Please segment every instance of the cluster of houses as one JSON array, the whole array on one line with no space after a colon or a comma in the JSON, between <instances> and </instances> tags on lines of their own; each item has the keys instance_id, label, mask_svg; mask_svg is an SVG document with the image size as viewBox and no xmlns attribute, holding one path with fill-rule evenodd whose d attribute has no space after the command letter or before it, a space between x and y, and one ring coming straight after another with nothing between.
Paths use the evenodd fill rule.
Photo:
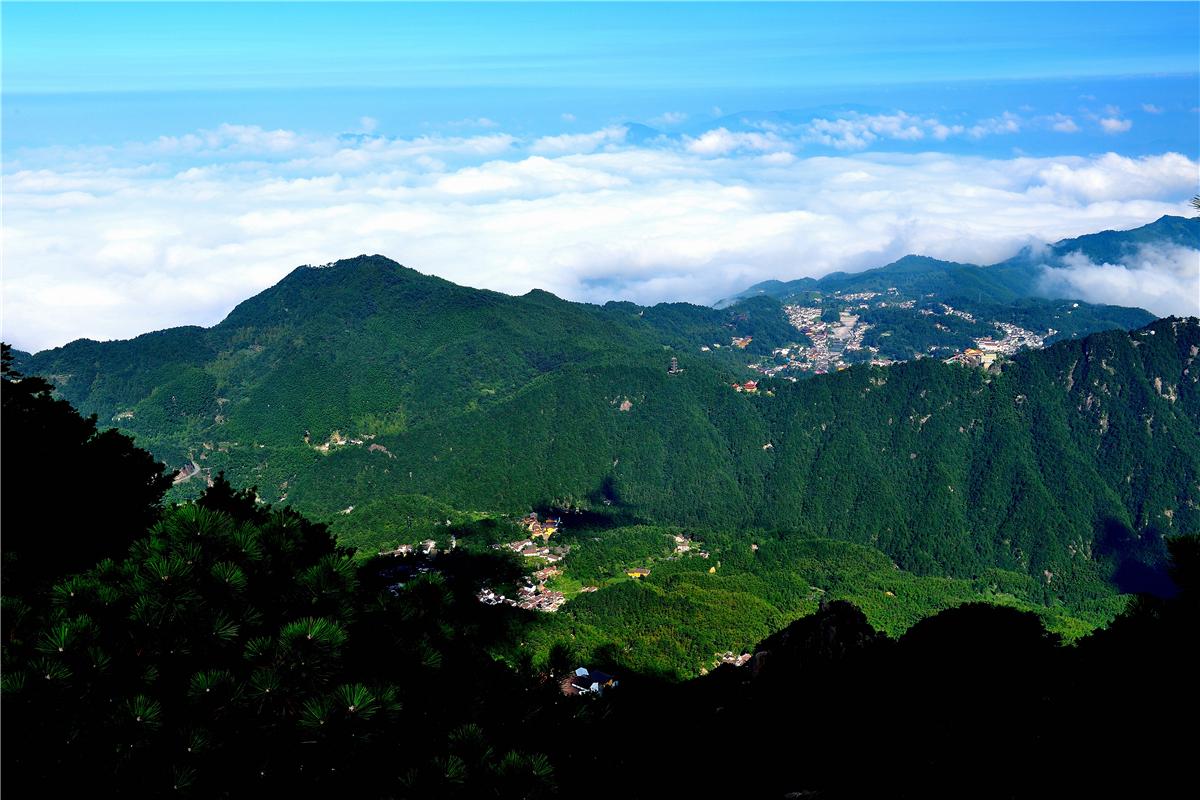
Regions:
<instances>
[{"instance_id":1,"label":"cluster of houses","mask_svg":"<svg viewBox=\"0 0 1200 800\"><path fill-rule=\"evenodd\" d=\"M1022 348L1041 349L1045 347L1045 338L1031 331L1010 323L996 322L992 325L1001 330L1004 335L1001 339L977 339L976 343L980 350L1007 355L1012 355ZM1046 335L1052 336L1057 331L1051 330Z\"/></svg>"},{"instance_id":2,"label":"cluster of houses","mask_svg":"<svg viewBox=\"0 0 1200 800\"><path fill-rule=\"evenodd\" d=\"M190 461L177 471L173 477L173 484L179 484L190 479L195 476L201 473L201 468L194 461Z\"/></svg>"},{"instance_id":3,"label":"cluster of houses","mask_svg":"<svg viewBox=\"0 0 1200 800\"><path fill-rule=\"evenodd\" d=\"M376 438L376 434L366 434L356 437L346 437L338 430L333 431L328 440L318 445L313 445L310 431L306 430L303 436L303 441L317 451L323 453L327 453L336 448L348 446L362 446ZM396 457L384 446L373 442L367 448L369 452L380 452L393 459Z\"/></svg>"},{"instance_id":4,"label":"cluster of houses","mask_svg":"<svg viewBox=\"0 0 1200 800\"><path fill-rule=\"evenodd\" d=\"M1009 356L1024 348L1039 349L1044 347L1045 339L1057 332L1052 329L1044 337L1032 331L1010 323L994 322L993 326L1001 330L1004 335L999 339L984 337L975 340L976 347L968 348L946 359L944 363L956 363L972 367L991 368L1000 355ZM953 309L948 306L943 306L949 313L973 320L969 314Z\"/></svg>"},{"instance_id":5,"label":"cluster of houses","mask_svg":"<svg viewBox=\"0 0 1200 800\"><path fill-rule=\"evenodd\" d=\"M735 392L757 393L759 385L757 381L751 380L742 383L735 382L731 385Z\"/></svg>"},{"instance_id":6,"label":"cluster of houses","mask_svg":"<svg viewBox=\"0 0 1200 800\"><path fill-rule=\"evenodd\" d=\"M942 309L945 315L958 317L968 322L973 323L977 321L973 314L953 307L947 304L941 303ZM933 313L923 309L921 313Z\"/></svg>"},{"instance_id":7,"label":"cluster of houses","mask_svg":"<svg viewBox=\"0 0 1200 800\"><path fill-rule=\"evenodd\" d=\"M572 696L593 694L602 695L605 690L616 687L619 683L613 676L597 670L580 667L571 674L563 678L560 683L561 692L565 695Z\"/></svg>"},{"instance_id":8,"label":"cluster of houses","mask_svg":"<svg viewBox=\"0 0 1200 800\"><path fill-rule=\"evenodd\" d=\"M537 512L532 512L520 520L518 524L529 533L531 538L541 538L547 542L551 536L558 531L562 524L561 518L548 519L541 521Z\"/></svg>"},{"instance_id":9,"label":"cluster of houses","mask_svg":"<svg viewBox=\"0 0 1200 800\"><path fill-rule=\"evenodd\" d=\"M753 336L748 336L744 337L731 337L731 346L741 349L744 349L750 345L753 340Z\"/></svg>"},{"instance_id":10,"label":"cluster of houses","mask_svg":"<svg viewBox=\"0 0 1200 800\"><path fill-rule=\"evenodd\" d=\"M519 590L520 598L516 604L517 607L527 610L535 610L552 613L558 610L566 601L565 595L560 591L546 589L542 583L535 586L522 586Z\"/></svg>"},{"instance_id":11,"label":"cluster of houses","mask_svg":"<svg viewBox=\"0 0 1200 800\"><path fill-rule=\"evenodd\" d=\"M318 452L327 453L332 449L349 445L354 446L361 446L370 440L375 438L375 434L370 434L359 437L346 437L339 430L335 430L330 436L328 440L314 447ZM311 444L311 435L310 431L306 430L303 437L305 444Z\"/></svg>"},{"instance_id":12,"label":"cluster of houses","mask_svg":"<svg viewBox=\"0 0 1200 800\"><path fill-rule=\"evenodd\" d=\"M551 536L562 528L561 518L548 518L543 521L535 511L518 520L518 524L528 533L530 538L490 546L494 549L506 549L528 558L539 558L548 565L533 572L526 584L518 588L518 597L511 598L495 593L491 588L485 588L477 595L480 602L490 605L505 604L528 610L554 612L566 602L566 597L562 592L546 588L545 582L562 574L561 568L553 565L561 561L569 551L569 546L550 546L548 542Z\"/></svg>"},{"instance_id":13,"label":"cluster of houses","mask_svg":"<svg viewBox=\"0 0 1200 800\"><path fill-rule=\"evenodd\" d=\"M439 552L436 541L432 539L427 539L416 545L406 544L401 544L392 550L379 551L379 556L391 556L395 557L412 555L418 553L425 556L434 556ZM447 550L452 550L456 548L457 541L453 534L450 538Z\"/></svg>"},{"instance_id":14,"label":"cluster of houses","mask_svg":"<svg viewBox=\"0 0 1200 800\"><path fill-rule=\"evenodd\" d=\"M771 363L752 365L753 369L768 375L774 375L784 371L810 372L820 374L843 369L848 365L842 358L843 353L863 349L863 336L871 326L861 322L859 317L844 311L840 312L838 323L828 323L821 319L824 308L817 306L788 305L783 308L790 324L809 338L811 346L796 346L774 349ZM864 292L844 296L838 299L845 300L871 299L876 293Z\"/></svg>"},{"instance_id":15,"label":"cluster of houses","mask_svg":"<svg viewBox=\"0 0 1200 800\"><path fill-rule=\"evenodd\" d=\"M975 340L976 347L967 349L951 358L946 363L967 363L973 366L990 366L996 355L1011 355L1023 348L1042 349L1045 345L1045 339L1058 332L1052 329L1043 336L1011 323L999 322L990 322L992 326L1002 331L1003 335L1000 339L984 337ZM939 303L941 313L946 316L954 316L971 323L978 322L973 314L953 307L945 303ZM930 317L938 313L935 309L923 308L918 313ZM936 326L942 330L949 330L940 324ZM991 356L986 360L982 356Z\"/></svg>"},{"instance_id":16,"label":"cluster of houses","mask_svg":"<svg viewBox=\"0 0 1200 800\"><path fill-rule=\"evenodd\" d=\"M869 301L878 296L879 292L868 291L853 293L841 294L840 290L834 292L834 296L838 297L840 300L848 302L858 302ZM899 292L894 286L887 291L891 294L895 294Z\"/></svg>"},{"instance_id":17,"label":"cluster of houses","mask_svg":"<svg viewBox=\"0 0 1200 800\"><path fill-rule=\"evenodd\" d=\"M896 362L880 353L880 347L864 345L864 335L872 326L865 323L853 312L857 309L890 308L914 309L917 300L900 300L897 288L891 287L881 294L877 292L836 293L828 300L852 304L841 308L837 322L827 322L821 318L828 305L786 305L784 310L790 324L809 338L811 346L792 345L774 349L771 356L748 366L751 370L770 377L779 376L795 381L794 373L823 374L848 368L845 353L860 350L869 350L871 365L886 366ZM1023 348L1040 349L1053 330L1043 336L1010 323L992 322L1004 335L1000 338L985 337L975 340L975 346L948 358L946 362L989 368L999 355L1010 355ZM978 322L973 314L943 303L936 303L917 310L920 315L957 317L971 323ZM917 353L916 359L948 348L931 346L928 354ZM951 331L950 327L935 322L938 330ZM880 336L892 335L889 330Z\"/></svg>"},{"instance_id":18,"label":"cluster of houses","mask_svg":"<svg viewBox=\"0 0 1200 800\"><path fill-rule=\"evenodd\" d=\"M952 356L950 358L944 359L944 363L951 364L956 363L964 366L989 369L995 361L997 357L996 352L985 352L976 348L968 348L963 351Z\"/></svg>"},{"instance_id":19,"label":"cluster of houses","mask_svg":"<svg viewBox=\"0 0 1200 800\"><path fill-rule=\"evenodd\" d=\"M562 528L561 518L540 520L537 512L532 512L519 520L518 524L529 534L530 538L490 546L494 549L507 549L529 558L540 558L549 563L556 563L562 560L569 551L569 546L548 546L549 538Z\"/></svg>"},{"instance_id":20,"label":"cluster of houses","mask_svg":"<svg viewBox=\"0 0 1200 800\"><path fill-rule=\"evenodd\" d=\"M543 583L547 580L562 575L562 569L555 566L549 566L538 570L533 573L533 578L537 581Z\"/></svg>"},{"instance_id":21,"label":"cluster of houses","mask_svg":"<svg viewBox=\"0 0 1200 800\"><path fill-rule=\"evenodd\" d=\"M673 535L673 540L675 544L674 552L675 556L692 555L707 559L710 555L708 551L701 549L695 549L704 543L694 541L685 535Z\"/></svg>"},{"instance_id":22,"label":"cluster of houses","mask_svg":"<svg viewBox=\"0 0 1200 800\"><path fill-rule=\"evenodd\" d=\"M525 539L506 543L490 545L494 549L507 549L529 558L540 558L549 563L556 563L561 561L569 551L569 546L550 546L544 543L537 543L530 539Z\"/></svg>"},{"instance_id":23,"label":"cluster of houses","mask_svg":"<svg viewBox=\"0 0 1200 800\"><path fill-rule=\"evenodd\" d=\"M503 604L527 610L535 610L549 613L553 613L567 601L562 592L545 589L543 583L536 586L530 585L519 587L517 598L509 598L502 594L497 594L490 588L483 588L478 595L479 601L487 605L498 605Z\"/></svg>"},{"instance_id":24,"label":"cluster of houses","mask_svg":"<svg viewBox=\"0 0 1200 800\"><path fill-rule=\"evenodd\" d=\"M558 610L567 600L562 592L549 589L545 586L545 582L562 574L561 567L549 566L535 571L527 582L518 588L518 598L509 598L502 594L498 594L489 588L482 589L478 595L479 602L489 605L504 604L527 610L534 610L552 613Z\"/></svg>"},{"instance_id":25,"label":"cluster of houses","mask_svg":"<svg viewBox=\"0 0 1200 800\"><path fill-rule=\"evenodd\" d=\"M718 654L717 660L713 662L713 666L716 667L722 664L728 664L737 667L741 667L751 660L752 654L744 652L740 654L736 654L731 651L726 651L724 654Z\"/></svg>"}]
</instances>

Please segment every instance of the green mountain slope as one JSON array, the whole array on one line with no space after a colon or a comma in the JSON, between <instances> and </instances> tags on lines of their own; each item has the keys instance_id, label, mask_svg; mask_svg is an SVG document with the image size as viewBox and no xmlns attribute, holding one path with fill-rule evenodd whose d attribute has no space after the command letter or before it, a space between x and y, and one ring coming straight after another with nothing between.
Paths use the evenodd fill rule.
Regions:
<instances>
[{"instance_id":1,"label":"green mountain slope","mask_svg":"<svg viewBox=\"0 0 1200 800\"><path fill-rule=\"evenodd\" d=\"M258 482L273 500L285 494L287 480L321 460L320 444L351 439L360 442L458 417L473 425L473 415L527 393L540 376L587 367L666 369L673 348L697 349L701 343L752 335L765 348L791 332L776 302L758 300L724 311L677 303L648 309L618 302L602 307L570 303L538 290L519 298L462 287L404 268L386 258L364 256L320 268L300 267L275 286L241 304L213 329L183 328L148 334L129 341L101 343L85 340L33 355L15 354L24 372L49 376L61 394L83 412L120 426L174 467L218 465L237 477ZM733 355L712 359L716 371L737 362Z\"/></svg>"},{"instance_id":2,"label":"green mountain slope","mask_svg":"<svg viewBox=\"0 0 1200 800\"><path fill-rule=\"evenodd\" d=\"M784 530L874 546L917 575L975 576L996 567L1041 580L1048 595L1083 599L1112 591L1107 579L1141 581L1162 553L1160 534L1197 529L1200 417L1191 360L1198 342L1196 321L1164 320L1139 333L1111 332L1016 356L990 373L928 359L884 369L864 365L813 381L764 380L757 394L735 393L729 384L744 374L747 353L728 345L733 337L750 337L749 353L796 336L774 298L756 297L723 311L677 303L647 309L624 303L593 306L566 302L541 291L515 297L457 286L366 255L322 268L300 267L275 287L243 303L213 329L181 328L114 343L81 342L19 359L20 371L48 376L80 410L117 424L180 472L174 497L194 496L219 469L240 485L258 485L263 500L286 504L350 531L364 547L373 543L351 514L369 512L385 545L423 529L414 510L515 513L546 505L584 507L636 520L723 530ZM894 273L945 274L960 268L909 258ZM386 500L408 497L389 525Z\"/></svg>"},{"instance_id":3,"label":"green mountain slope","mask_svg":"<svg viewBox=\"0 0 1200 800\"><path fill-rule=\"evenodd\" d=\"M1189 218L1166 215L1154 222L1129 231L1116 231L1110 230L1059 241L1050 246L1050 258L1043 254L1038 255L1053 266L1065 255L1076 252L1081 253L1092 261L1098 263L1122 263L1140 247L1146 245L1175 245L1195 249L1200 248L1200 218ZM1027 261L1034 258L1033 252L1022 254Z\"/></svg>"},{"instance_id":4,"label":"green mountain slope","mask_svg":"<svg viewBox=\"0 0 1200 800\"><path fill-rule=\"evenodd\" d=\"M1043 579L1052 592L1088 594L1119 565L1101 557L1116 553L1119 561L1140 547L1157 553L1161 533L1188 532L1200 526L1200 398L1192 365L1200 342L1200 323L1167 319L1136 333L1112 332L1020 355L997 374L925 360L887 368L859 367L809 382L769 384L775 396L735 394L701 364L675 377L655 368L571 368L538 379L505 403L470 416L379 438L392 457L353 447L331 454L296 481L291 501L312 512L393 493L431 494L457 507L517 511L541 504L612 504L637 518L716 528L784 528L876 546L918 574L971 575L992 565Z\"/></svg>"}]
</instances>

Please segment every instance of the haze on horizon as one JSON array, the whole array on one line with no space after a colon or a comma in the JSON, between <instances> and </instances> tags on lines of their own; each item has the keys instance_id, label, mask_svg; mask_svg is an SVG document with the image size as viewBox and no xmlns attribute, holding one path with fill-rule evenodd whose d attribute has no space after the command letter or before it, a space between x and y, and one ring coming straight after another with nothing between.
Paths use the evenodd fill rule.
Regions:
<instances>
[{"instance_id":1,"label":"haze on horizon","mask_svg":"<svg viewBox=\"0 0 1200 800\"><path fill-rule=\"evenodd\" d=\"M455 282L519 294L536 286L570 299L713 302L757 282L878 266L910 252L986 265L1030 243L1144 224L1166 214L1188 214L1200 173L1200 7L1193 3L1144 4L626 5L153 5L3 4L3 338L21 349L39 350L79 338L123 338L173 325L213 323L297 266L374 252ZM1065 286L1091 301L1144 306L1156 313L1200 313L1200 254L1145 252L1134 265L1075 264Z\"/></svg>"}]
</instances>

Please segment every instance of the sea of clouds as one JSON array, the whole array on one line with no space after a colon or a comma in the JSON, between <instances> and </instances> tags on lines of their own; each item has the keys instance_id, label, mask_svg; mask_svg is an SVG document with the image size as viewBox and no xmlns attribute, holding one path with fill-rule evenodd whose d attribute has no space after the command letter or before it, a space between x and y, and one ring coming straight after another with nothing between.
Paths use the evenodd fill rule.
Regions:
<instances>
[{"instance_id":1,"label":"sea of clouds","mask_svg":"<svg viewBox=\"0 0 1200 800\"><path fill-rule=\"evenodd\" d=\"M3 180L4 339L24 349L41 349L79 338L122 338L178 324L215 324L240 300L275 283L296 266L374 252L459 283L514 293L542 288L569 299L712 302L767 278L789 279L881 265L910 252L986 265L1013 255L1022 246L1101 230L1137 227L1166 214L1187 214L1200 168L1183 154L988 158L940 153L855 152L851 145L825 156L806 153L805 142L824 135L831 142L906 140L990 135L983 127L941 130L934 121L897 116L788 131L718 129L633 142L624 126L526 140L486 125L476 134L389 138L364 122L361 132L334 136L236 125L121 146L24 150L5 158ZM1045 289L1091 301L1143 306L1156 313L1200 313L1200 253L1175 248L1145 249L1128 264L1090 264L1078 259L1047 275ZM1005 119L989 122L1001 133Z\"/></svg>"},{"instance_id":2,"label":"sea of clouds","mask_svg":"<svg viewBox=\"0 0 1200 800\"><path fill-rule=\"evenodd\" d=\"M1200 316L1200 251L1177 245L1165 243L1138 247L1118 264L1094 262L1079 252L1069 253L1061 259L1061 263L1042 270L1039 289L1049 296L1075 298L1096 303L1111 303L1119 297L1119 304L1149 309L1160 315Z\"/></svg>"}]
</instances>

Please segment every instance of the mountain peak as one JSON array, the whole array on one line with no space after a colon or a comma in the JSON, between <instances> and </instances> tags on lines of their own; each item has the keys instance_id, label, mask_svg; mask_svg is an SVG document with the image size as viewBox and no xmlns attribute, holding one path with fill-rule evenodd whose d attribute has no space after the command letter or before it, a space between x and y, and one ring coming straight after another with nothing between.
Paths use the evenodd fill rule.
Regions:
<instances>
[{"instance_id":1,"label":"mountain peak","mask_svg":"<svg viewBox=\"0 0 1200 800\"><path fill-rule=\"evenodd\" d=\"M457 297L481 292L408 268L385 256L364 254L319 265L303 265L294 269L276 284L241 303L216 327L228 329L252 325L276 324L295 315L333 314L349 319L361 317L366 307L375 308L383 306L410 307L423 302L435 294Z\"/></svg>"},{"instance_id":2,"label":"mountain peak","mask_svg":"<svg viewBox=\"0 0 1200 800\"><path fill-rule=\"evenodd\" d=\"M281 280L274 288L281 287L293 280L316 280L324 287L341 282L376 278L394 283L398 281L425 282L459 288L464 288L436 276L423 273L408 267L386 256L379 254L362 254L319 265L303 265L295 269Z\"/></svg>"},{"instance_id":3,"label":"mountain peak","mask_svg":"<svg viewBox=\"0 0 1200 800\"><path fill-rule=\"evenodd\" d=\"M380 254L369 255L365 254L335 261L316 268L351 268L369 266L406 269L400 263Z\"/></svg>"},{"instance_id":4,"label":"mountain peak","mask_svg":"<svg viewBox=\"0 0 1200 800\"><path fill-rule=\"evenodd\" d=\"M927 256L914 254L908 254L878 269L893 271L907 271L935 269L948 269L969 266L961 263L942 260Z\"/></svg>"},{"instance_id":5,"label":"mountain peak","mask_svg":"<svg viewBox=\"0 0 1200 800\"><path fill-rule=\"evenodd\" d=\"M282 283L298 273L327 272L341 272L351 270L401 271L416 272L389 258L380 254L362 254L321 264L305 264L298 267L282 279Z\"/></svg>"}]
</instances>

